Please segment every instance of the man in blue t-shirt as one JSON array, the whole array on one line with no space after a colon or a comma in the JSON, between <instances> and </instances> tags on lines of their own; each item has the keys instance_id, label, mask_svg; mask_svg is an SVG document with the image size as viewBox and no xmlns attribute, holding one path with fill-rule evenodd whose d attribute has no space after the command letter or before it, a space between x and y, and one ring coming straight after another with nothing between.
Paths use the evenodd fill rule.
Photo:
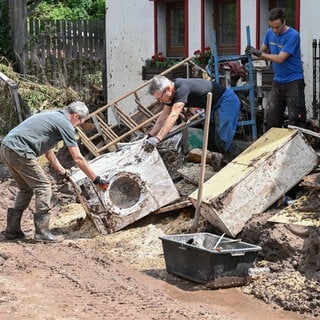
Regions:
<instances>
[{"instance_id":1,"label":"man in blue t-shirt","mask_svg":"<svg viewBox=\"0 0 320 320\"><path fill-rule=\"evenodd\" d=\"M87 107L83 102L75 101L67 106L64 110L50 111L36 114L28 118L10 131L1 142L0 151L0 158L3 163L6 164L18 187L18 190L13 207L8 209L7 214L7 226L4 234L7 240L12 240L25 238L25 234L21 229L21 221L23 212L28 206L34 194L35 197L35 211L34 218L35 232L34 239L37 241L44 241L55 242L63 240L62 236L55 236L50 232L49 227L50 210L52 207L52 194L51 185L49 180L36 158L44 154L50 164L56 172L68 178L68 171L64 168L55 155L54 149L57 143L62 140L67 148L75 164L85 173L88 178L102 190L106 190L108 186L108 182L95 174L86 160L80 152L76 138L75 127L82 124L87 117L89 112Z\"/></svg>"},{"instance_id":2,"label":"man in blue t-shirt","mask_svg":"<svg viewBox=\"0 0 320 320\"><path fill-rule=\"evenodd\" d=\"M247 55L251 54L258 58L272 62L274 73L274 77L270 96L269 105L266 122L268 129L272 127L282 127L284 121L286 106L288 109L289 124L302 127L305 127L306 119L306 111L304 89L305 87L300 45L300 35L296 30L286 25L284 10L280 8L273 8L269 14L269 28L266 33L260 51L248 45L245 51Z\"/></svg>"}]
</instances>

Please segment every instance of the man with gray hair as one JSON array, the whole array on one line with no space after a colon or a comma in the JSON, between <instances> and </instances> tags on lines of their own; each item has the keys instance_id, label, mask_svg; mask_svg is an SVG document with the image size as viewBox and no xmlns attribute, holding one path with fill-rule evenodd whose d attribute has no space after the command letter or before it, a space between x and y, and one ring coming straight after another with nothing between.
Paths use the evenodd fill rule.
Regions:
<instances>
[{"instance_id":1,"label":"man with gray hair","mask_svg":"<svg viewBox=\"0 0 320 320\"><path fill-rule=\"evenodd\" d=\"M187 79L177 78L172 81L164 76L159 75L152 78L149 88L149 94L153 95L158 101L164 104L163 110L152 129L149 131L149 137L146 141L146 150L150 150L163 140L175 124L180 114L184 108L200 108L205 109L207 102L207 93L212 92L212 105L210 117L210 127L208 148L212 151L216 151L222 153L230 152L237 126L240 109L240 101L234 91L222 85L212 81L198 78Z\"/></svg>"},{"instance_id":2,"label":"man with gray hair","mask_svg":"<svg viewBox=\"0 0 320 320\"><path fill-rule=\"evenodd\" d=\"M5 232L6 239L11 240L25 238L26 234L21 230L21 220L23 212L28 206L33 195L35 195L35 212L34 216L35 234L34 239L38 241L46 241L53 242L62 241L64 237L53 235L49 230L50 210L52 207L52 193L50 181L38 162L37 158L44 154L47 159L55 171L68 179L68 170L64 168L55 155L54 149L57 143L62 140L67 148L75 163L86 175L90 179L102 190L106 190L108 186L108 182L96 175L80 152L76 138L75 127L82 124L90 112L84 102L76 101L67 106L64 110L49 111L36 114L28 118L10 131L1 142L0 153L0 158L8 168L18 186L18 190L13 207L8 209L7 214L7 226Z\"/></svg>"}]
</instances>

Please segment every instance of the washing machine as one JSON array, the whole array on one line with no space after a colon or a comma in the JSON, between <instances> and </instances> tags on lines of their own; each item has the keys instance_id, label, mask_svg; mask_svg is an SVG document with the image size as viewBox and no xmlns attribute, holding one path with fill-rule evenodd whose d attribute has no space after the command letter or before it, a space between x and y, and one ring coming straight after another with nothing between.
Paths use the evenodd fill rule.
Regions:
<instances>
[{"instance_id":1,"label":"washing machine","mask_svg":"<svg viewBox=\"0 0 320 320\"><path fill-rule=\"evenodd\" d=\"M104 192L91 182L81 170L72 170L72 174L70 178L78 190L78 194L85 209L101 233L112 233L121 229L158 209L175 202L179 200L180 196L156 147L152 152L146 152L143 147L144 141L140 141L133 143L124 144L118 151L106 153L88 162L96 174L109 181L109 188Z\"/></svg>"}]
</instances>

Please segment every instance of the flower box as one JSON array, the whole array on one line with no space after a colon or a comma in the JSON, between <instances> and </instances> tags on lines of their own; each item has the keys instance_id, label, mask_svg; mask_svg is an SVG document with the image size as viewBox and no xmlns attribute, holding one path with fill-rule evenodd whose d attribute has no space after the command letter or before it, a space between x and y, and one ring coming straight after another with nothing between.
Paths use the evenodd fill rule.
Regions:
<instances>
[{"instance_id":1,"label":"flower box","mask_svg":"<svg viewBox=\"0 0 320 320\"><path fill-rule=\"evenodd\" d=\"M142 80L149 80L153 78L154 76L159 74L169 69L162 68L158 68L146 66L142 66ZM167 77L171 80L175 78L187 78L188 76L188 69L186 68L191 68L188 66L180 66L164 75Z\"/></svg>"}]
</instances>

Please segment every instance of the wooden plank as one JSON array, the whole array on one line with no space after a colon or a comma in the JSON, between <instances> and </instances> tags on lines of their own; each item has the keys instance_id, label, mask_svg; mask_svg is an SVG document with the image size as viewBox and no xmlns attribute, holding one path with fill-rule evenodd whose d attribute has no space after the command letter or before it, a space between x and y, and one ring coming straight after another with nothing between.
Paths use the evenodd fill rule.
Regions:
<instances>
[{"instance_id":1,"label":"wooden plank","mask_svg":"<svg viewBox=\"0 0 320 320\"><path fill-rule=\"evenodd\" d=\"M68 43L66 52L65 52L68 59L73 59L75 55L74 43L72 35L72 30L73 26L72 21L68 20L66 24L67 26L67 31L66 35Z\"/></svg>"},{"instance_id":2,"label":"wooden plank","mask_svg":"<svg viewBox=\"0 0 320 320\"><path fill-rule=\"evenodd\" d=\"M84 41L83 42L83 46L84 56L89 57L87 58L91 57L92 51L91 53L90 46L90 40L89 42L90 37L88 24L88 20L84 20L83 23L83 37Z\"/></svg>"},{"instance_id":3,"label":"wooden plank","mask_svg":"<svg viewBox=\"0 0 320 320\"><path fill-rule=\"evenodd\" d=\"M320 214L319 210L320 206L320 196L317 192L313 192L308 195L305 195L296 200L285 208L271 217L268 221L270 222L287 224L291 224L303 226L311 226L320 227Z\"/></svg>"},{"instance_id":4,"label":"wooden plank","mask_svg":"<svg viewBox=\"0 0 320 320\"><path fill-rule=\"evenodd\" d=\"M125 125L130 129L131 129L137 126L137 123L134 122L130 117L131 116L126 115L119 105L116 103L115 102L114 107L115 109L120 118L121 122Z\"/></svg>"},{"instance_id":5,"label":"wooden plank","mask_svg":"<svg viewBox=\"0 0 320 320\"><path fill-rule=\"evenodd\" d=\"M105 34L105 27L104 23L99 23L95 32L95 53L96 57L100 57L105 54L104 53Z\"/></svg>"},{"instance_id":6,"label":"wooden plank","mask_svg":"<svg viewBox=\"0 0 320 320\"><path fill-rule=\"evenodd\" d=\"M82 34L82 26L81 21L74 21L75 33L76 44L77 56L80 60L83 58L83 48L82 39L83 41Z\"/></svg>"},{"instance_id":7,"label":"wooden plank","mask_svg":"<svg viewBox=\"0 0 320 320\"><path fill-rule=\"evenodd\" d=\"M80 139L89 151L96 157L98 157L100 155L99 151L98 151L96 146L90 140L81 128L77 128L77 132L79 136Z\"/></svg>"},{"instance_id":8,"label":"wooden plank","mask_svg":"<svg viewBox=\"0 0 320 320\"><path fill-rule=\"evenodd\" d=\"M117 134L98 116L100 115L96 115L96 117L99 121L99 124L104 134L111 140L117 139L119 138Z\"/></svg>"},{"instance_id":9,"label":"wooden plank","mask_svg":"<svg viewBox=\"0 0 320 320\"><path fill-rule=\"evenodd\" d=\"M36 53L37 61L42 67L43 64L41 58L44 55L42 45L41 47L42 39L40 42L39 39L41 37L40 30L40 21L37 19L34 20L35 24L34 23L35 30L35 34L34 34L38 41L35 42L35 47L37 50L37 55Z\"/></svg>"},{"instance_id":10,"label":"wooden plank","mask_svg":"<svg viewBox=\"0 0 320 320\"><path fill-rule=\"evenodd\" d=\"M95 226L96 230L102 234L106 234L107 232L105 227L102 221L96 216L91 212L86 202L84 197L82 196L81 189L72 179L67 180L70 182L74 189L78 199L79 199L80 202L86 213L86 215L90 220L93 224Z\"/></svg>"},{"instance_id":11,"label":"wooden plank","mask_svg":"<svg viewBox=\"0 0 320 320\"><path fill-rule=\"evenodd\" d=\"M62 20L60 21L61 25L61 39L60 37L61 43L61 51L62 49L61 55L64 59L66 56L66 48L68 44L67 45L66 22L65 20Z\"/></svg>"},{"instance_id":12,"label":"wooden plank","mask_svg":"<svg viewBox=\"0 0 320 320\"><path fill-rule=\"evenodd\" d=\"M35 36L34 25L34 19L30 19L28 23L29 23L29 33L28 40L30 41L32 38L32 43ZM34 54L35 48L34 50L34 45L29 45L29 59L34 60Z\"/></svg>"},{"instance_id":13,"label":"wooden plank","mask_svg":"<svg viewBox=\"0 0 320 320\"><path fill-rule=\"evenodd\" d=\"M183 201L166 206L159 209L153 212L153 214L158 214L165 213L167 212L176 210L185 208L191 206L192 206L192 202L190 200L186 200L184 201Z\"/></svg>"},{"instance_id":14,"label":"wooden plank","mask_svg":"<svg viewBox=\"0 0 320 320\"><path fill-rule=\"evenodd\" d=\"M57 20L56 23L56 31L55 35L56 39L56 46L57 58L60 62L61 61L62 53L62 45L63 47L62 41L63 37L62 35L61 24L61 20Z\"/></svg>"},{"instance_id":15,"label":"wooden plank","mask_svg":"<svg viewBox=\"0 0 320 320\"><path fill-rule=\"evenodd\" d=\"M139 96L138 98L137 92L135 92L133 93L135 97L135 101L137 104L138 110L148 117L152 116L153 115L152 113L147 107L143 106L141 102Z\"/></svg>"},{"instance_id":16,"label":"wooden plank","mask_svg":"<svg viewBox=\"0 0 320 320\"><path fill-rule=\"evenodd\" d=\"M315 137L320 138L320 133L312 131L312 130L307 129L296 126L290 125L288 125L288 128L298 130L302 132L303 133L314 136Z\"/></svg>"}]
</instances>

